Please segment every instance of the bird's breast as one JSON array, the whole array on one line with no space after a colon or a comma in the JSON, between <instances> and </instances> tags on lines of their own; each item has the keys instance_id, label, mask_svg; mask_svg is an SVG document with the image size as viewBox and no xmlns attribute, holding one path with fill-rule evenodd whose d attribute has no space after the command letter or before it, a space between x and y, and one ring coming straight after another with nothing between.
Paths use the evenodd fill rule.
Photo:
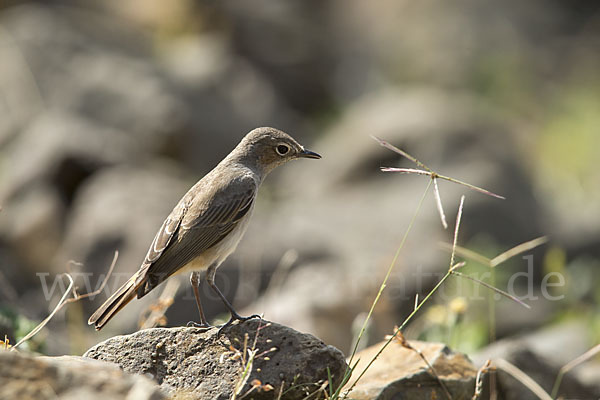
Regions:
<instances>
[{"instance_id":1,"label":"bird's breast","mask_svg":"<svg viewBox=\"0 0 600 400\"><path fill-rule=\"evenodd\" d=\"M236 248L244 234L247 228L254 206L253 204L252 207L245 216L241 219L233 230L224 238L219 242L196 257L177 272L177 274L182 273L187 273L195 271L204 271L213 264L220 265Z\"/></svg>"}]
</instances>

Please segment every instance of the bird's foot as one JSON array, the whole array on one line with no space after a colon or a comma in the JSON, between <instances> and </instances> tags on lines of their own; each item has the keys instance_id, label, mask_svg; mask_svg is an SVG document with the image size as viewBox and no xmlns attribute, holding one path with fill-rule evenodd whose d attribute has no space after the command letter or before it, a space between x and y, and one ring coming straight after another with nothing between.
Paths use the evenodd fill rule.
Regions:
<instances>
[{"instance_id":1,"label":"bird's foot","mask_svg":"<svg viewBox=\"0 0 600 400\"><path fill-rule=\"evenodd\" d=\"M245 317L243 317L236 313L234 314L232 313L231 317L228 322L223 325L219 328L218 335L220 335L224 330L230 326L236 321L244 322L251 319L257 318L262 319L262 315L255 314Z\"/></svg>"},{"instance_id":2,"label":"bird's foot","mask_svg":"<svg viewBox=\"0 0 600 400\"><path fill-rule=\"evenodd\" d=\"M206 330L208 330L213 327L209 324L205 322L203 323L198 323L193 321L189 321L186 325L186 327L190 327L199 328Z\"/></svg>"}]
</instances>

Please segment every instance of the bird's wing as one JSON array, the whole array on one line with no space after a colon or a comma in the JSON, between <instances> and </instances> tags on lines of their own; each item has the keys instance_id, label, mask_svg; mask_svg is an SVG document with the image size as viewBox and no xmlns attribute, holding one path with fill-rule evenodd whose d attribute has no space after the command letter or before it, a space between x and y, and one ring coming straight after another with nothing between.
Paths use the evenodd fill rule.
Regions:
<instances>
[{"instance_id":1,"label":"bird's wing","mask_svg":"<svg viewBox=\"0 0 600 400\"><path fill-rule=\"evenodd\" d=\"M181 211L176 207L158 232L149 251L143 266L146 270L143 278L146 282L137 293L139 298L205 251L218 243L234 229L251 208L257 191L257 184L252 178L234 181L210 195L205 195L198 193L186 203L185 198L181 201Z\"/></svg>"}]
</instances>

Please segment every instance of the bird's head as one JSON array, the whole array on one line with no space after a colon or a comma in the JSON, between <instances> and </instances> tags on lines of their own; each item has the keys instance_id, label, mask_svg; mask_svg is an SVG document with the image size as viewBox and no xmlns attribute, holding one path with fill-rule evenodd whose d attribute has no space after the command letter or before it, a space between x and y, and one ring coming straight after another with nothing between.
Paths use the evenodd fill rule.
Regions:
<instances>
[{"instance_id":1,"label":"bird's head","mask_svg":"<svg viewBox=\"0 0 600 400\"><path fill-rule=\"evenodd\" d=\"M321 159L320 155L305 148L289 135L282 131L268 127L261 127L253 130L246 135L236 149L246 162L253 162L265 174L269 172L278 166L295 159L304 158Z\"/></svg>"}]
</instances>

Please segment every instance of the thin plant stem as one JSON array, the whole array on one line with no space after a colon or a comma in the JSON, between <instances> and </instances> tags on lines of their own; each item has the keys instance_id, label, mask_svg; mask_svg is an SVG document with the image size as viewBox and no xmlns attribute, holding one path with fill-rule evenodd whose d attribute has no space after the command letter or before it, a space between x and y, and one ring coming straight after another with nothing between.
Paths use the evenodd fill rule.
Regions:
<instances>
[{"instance_id":1,"label":"thin plant stem","mask_svg":"<svg viewBox=\"0 0 600 400\"><path fill-rule=\"evenodd\" d=\"M454 265L455 257L455 250L457 245L457 241L460 224L465 197L466 196L462 195L461 198L455 226L451 256L449 269L452 269Z\"/></svg>"},{"instance_id":2,"label":"thin plant stem","mask_svg":"<svg viewBox=\"0 0 600 400\"><path fill-rule=\"evenodd\" d=\"M450 269L446 273L431 291L427 295L420 303L409 315L391 336L391 338L386 341L370 361L357 378L352 385L347 391L348 394L353 390L357 383L385 349L393 340L396 335L403 330L406 325L427 301L450 276L452 273Z\"/></svg>"},{"instance_id":3,"label":"thin plant stem","mask_svg":"<svg viewBox=\"0 0 600 400\"><path fill-rule=\"evenodd\" d=\"M457 265L453 265L454 253L453 253L450 266L445 274L435 286L419 304L414 309L393 334L382 346L375 355L369 362L351 386L345 393L350 393L357 383L385 349L404 328L407 324L420 309L448 278L455 270L465 264ZM455 226L454 237L453 241L456 245L458 235L464 202L464 194L461 198ZM431 184L431 180L419 204L419 208ZM409 227L410 228L414 219L414 215ZM381 292L385 284L385 280L380 291ZM388 273L388 277L391 270L392 264ZM398 255L400 249L399 249L396 255ZM401 245L402 247L405 237L404 239Z\"/></svg>"},{"instance_id":4,"label":"thin plant stem","mask_svg":"<svg viewBox=\"0 0 600 400\"><path fill-rule=\"evenodd\" d=\"M493 286L476 278L469 276L453 270L452 273L459 276L473 281L493 291L514 301L528 309L531 309L531 307L516 297Z\"/></svg>"},{"instance_id":5,"label":"thin plant stem","mask_svg":"<svg viewBox=\"0 0 600 400\"><path fill-rule=\"evenodd\" d=\"M65 291L62 297L56 306L50 314L46 318L24 337L15 344L11 349L12 352L20 345L28 340L39 332L54 316L62 307L66 302L67 298L70 294L71 290L74 286L74 282L72 278L68 273L61 274L67 277L69 281L69 286Z\"/></svg>"},{"instance_id":6,"label":"thin plant stem","mask_svg":"<svg viewBox=\"0 0 600 400\"><path fill-rule=\"evenodd\" d=\"M480 188L476 186L460 180L450 177L438 174L437 175L438 177L445 180L465 186L471 189L490 196L500 199L504 200L507 199L503 196L494 193L485 189Z\"/></svg>"},{"instance_id":7,"label":"thin plant stem","mask_svg":"<svg viewBox=\"0 0 600 400\"><path fill-rule=\"evenodd\" d=\"M69 285L56 307L53 310L47 317L30 332L11 348L11 350L15 350L20 345L38 333L53 317L58 311L67 304L78 301L84 298L97 295L102 291L116 264L118 257L118 251L115 252L109 271L101 285L98 289L92 292L80 295L74 288L74 283L73 279L69 273L63 273L62 275L66 276L69 281ZM73 292L73 298L67 298Z\"/></svg>"},{"instance_id":8,"label":"thin plant stem","mask_svg":"<svg viewBox=\"0 0 600 400\"><path fill-rule=\"evenodd\" d=\"M585 353L566 364L561 368L554 383L553 388L551 394L551 398L555 399L557 395L564 375L572 369L599 353L600 353L600 343L587 351Z\"/></svg>"},{"instance_id":9,"label":"thin plant stem","mask_svg":"<svg viewBox=\"0 0 600 400\"><path fill-rule=\"evenodd\" d=\"M546 243L548 240L547 236L542 236L524 243L522 243L506 251L495 257L491 261L490 266L493 267L503 263L507 260L515 256L524 252L532 249L542 244Z\"/></svg>"},{"instance_id":10,"label":"thin plant stem","mask_svg":"<svg viewBox=\"0 0 600 400\"><path fill-rule=\"evenodd\" d=\"M436 206L437 206L441 221L444 228L445 229L449 228L448 227L448 226L442 204L436 177L432 179L434 186L434 195L436 202Z\"/></svg>"},{"instance_id":11,"label":"thin plant stem","mask_svg":"<svg viewBox=\"0 0 600 400\"><path fill-rule=\"evenodd\" d=\"M489 308L489 339L490 343L496 342L496 307L495 294L493 291L489 291L489 296L488 300ZM491 268L491 274L490 278L491 286L496 287L496 272L495 268Z\"/></svg>"},{"instance_id":12,"label":"thin plant stem","mask_svg":"<svg viewBox=\"0 0 600 400\"><path fill-rule=\"evenodd\" d=\"M494 362L498 368L504 371L519 381L541 400L552 400L552 399L543 388L530 377L525 373L517 367L509 362L503 359L495 359Z\"/></svg>"},{"instance_id":13,"label":"thin plant stem","mask_svg":"<svg viewBox=\"0 0 600 400\"><path fill-rule=\"evenodd\" d=\"M432 181L430 180L421 198L405 232L402 238L399 246L394 256L383 281L366 317L355 344L348 363L351 365L358 348L359 343L366 329L368 322L370 319L375 307L379 300L386 286L386 284L396 263L400 253L417 216L421 208L426 195L432 185Z\"/></svg>"}]
</instances>

